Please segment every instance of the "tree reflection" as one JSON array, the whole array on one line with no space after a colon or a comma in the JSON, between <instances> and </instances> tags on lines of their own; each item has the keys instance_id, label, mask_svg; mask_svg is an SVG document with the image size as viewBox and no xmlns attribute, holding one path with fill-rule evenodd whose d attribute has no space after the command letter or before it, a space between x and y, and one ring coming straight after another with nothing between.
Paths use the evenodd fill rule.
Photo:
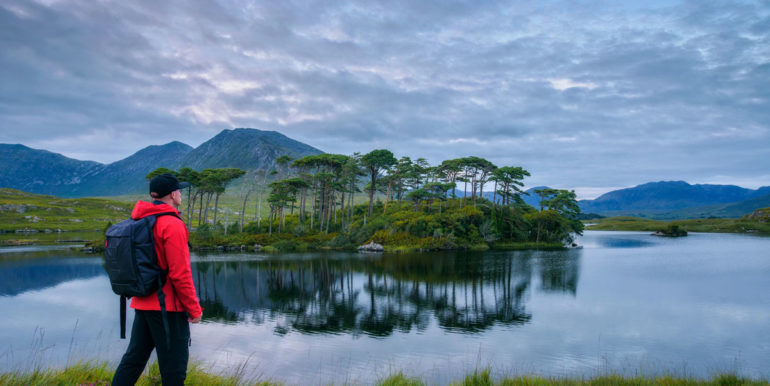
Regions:
<instances>
[{"instance_id":1,"label":"tree reflection","mask_svg":"<svg viewBox=\"0 0 770 386\"><path fill-rule=\"evenodd\" d=\"M386 337L396 331L425 331L434 319L443 330L467 333L481 332L496 325L519 325L532 320L525 307L526 293L531 290L533 277L539 277L541 291L576 294L579 269L579 256L573 252L509 252L421 254L407 254L376 256L340 255L314 255L296 258L278 258L260 261L238 262L199 262L192 264L199 296L206 309L206 318L226 323L237 322L263 323L266 318L279 321L275 333L283 334L293 330L309 334L364 334L376 337Z\"/></svg>"}]
</instances>

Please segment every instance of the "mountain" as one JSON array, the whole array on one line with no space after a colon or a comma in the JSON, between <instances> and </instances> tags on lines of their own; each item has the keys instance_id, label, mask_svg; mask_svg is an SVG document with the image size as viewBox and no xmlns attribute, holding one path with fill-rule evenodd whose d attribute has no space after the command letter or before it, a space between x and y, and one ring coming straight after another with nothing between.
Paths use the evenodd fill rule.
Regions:
<instances>
[{"instance_id":1,"label":"mountain","mask_svg":"<svg viewBox=\"0 0 770 386\"><path fill-rule=\"evenodd\" d=\"M86 179L87 183L74 186L71 195L80 197L89 196L107 196L119 194L145 193L147 189L145 177L150 171L160 167L173 168L185 156L194 149L190 146L181 142L176 141L163 145L151 145L122 160L107 165Z\"/></svg>"},{"instance_id":2,"label":"mountain","mask_svg":"<svg viewBox=\"0 0 770 386\"><path fill-rule=\"evenodd\" d=\"M593 200L583 200L579 202L581 209L584 213L597 213L605 215L635 215L665 218L667 214L691 208L714 206L743 202L770 194L770 187L763 187L756 190L747 189L732 185L689 184L683 181L663 181L648 183L629 188L611 191ZM752 209L741 214L749 213ZM686 211L679 214L685 215Z\"/></svg>"},{"instance_id":3,"label":"mountain","mask_svg":"<svg viewBox=\"0 0 770 386\"><path fill-rule=\"evenodd\" d=\"M29 192L60 196L66 196L89 176L101 169L104 165L91 161L81 161L66 157L62 155L44 150L32 149L20 144L0 144L0 187L9 187Z\"/></svg>"},{"instance_id":4,"label":"mountain","mask_svg":"<svg viewBox=\"0 0 770 386\"><path fill-rule=\"evenodd\" d=\"M283 155L287 155L295 159L310 155L320 154L324 152L315 148L287 137L275 131L262 131L254 129L237 128L232 130L224 130L189 153L182 159L177 166L184 166L199 170L211 168L233 167L248 170L272 167L275 159Z\"/></svg>"},{"instance_id":5,"label":"mountain","mask_svg":"<svg viewBox=\"0 0 770 386\"><path fill-rule=\"evenodd\" d=\"M105 165L97 162L76 160L44 150L32 149L23 145L0 144L0 186L17 189L32 193L69 197L102 196L143 193L147 190L146 174L159 167L175 168L190 167L194 169L233 167L249 170L273 167L278 156L288 155L296 159L306 155L323 153L322 151L273 131L240 128L232 130L224 130L195 149L185 144L176 141L163 145L149 146L122 160Z\"/></svg>"}]
</instances>

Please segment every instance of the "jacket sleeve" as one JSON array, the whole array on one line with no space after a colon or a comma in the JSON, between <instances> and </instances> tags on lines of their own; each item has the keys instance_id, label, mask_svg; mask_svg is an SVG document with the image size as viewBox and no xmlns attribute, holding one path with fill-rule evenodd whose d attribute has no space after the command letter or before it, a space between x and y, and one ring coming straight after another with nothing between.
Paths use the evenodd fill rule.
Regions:
<instances>
[{"instance_id":1,"label":"jacket sleeve","mask_svg":"<svg viewBox=\"0 0 770 386\"><path fill-rule=\"evenodd\" d=\"M171 219L163 229L163 238L165 255L168 266L168 278L173 286L175 295L185 310L189 313L192 318L196 318L202 314L202 310L198 300L192 277L188 244L188 236L187 231L181 220L175 219Z\"/></svg>"}]
</instances>

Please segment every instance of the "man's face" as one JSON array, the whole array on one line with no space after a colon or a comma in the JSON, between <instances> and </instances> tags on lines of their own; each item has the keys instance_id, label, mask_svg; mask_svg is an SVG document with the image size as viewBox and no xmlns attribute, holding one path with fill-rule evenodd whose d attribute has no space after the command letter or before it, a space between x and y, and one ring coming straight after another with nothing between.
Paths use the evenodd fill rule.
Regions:
<instances>
[{"instance_id":1,"label":"man's face","mask_svg":"<svg viewBox=\"0 0 770 386\"><path fill-rule=\"evenodd\" d=\"M181 206L182 202L182 195L180 190L176 190L170 194L173 201L174 207L177 208Z\"/></svg>"}]
</instances>

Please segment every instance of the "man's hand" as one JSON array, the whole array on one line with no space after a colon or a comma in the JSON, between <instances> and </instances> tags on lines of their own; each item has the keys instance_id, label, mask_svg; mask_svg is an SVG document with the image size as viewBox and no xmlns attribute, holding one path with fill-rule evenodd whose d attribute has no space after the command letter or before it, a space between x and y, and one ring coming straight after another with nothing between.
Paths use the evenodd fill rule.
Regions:
<instances>
[{"instance_id":1,"label":"man's hand","mask_svg":"<svg viewBox=\"0 0 770 386\"><path fill-rule=\"evenodd\" d=\"M193 324L201 322L202 316L202 315L200 316L195 318L189 319L188 317L188 321Z\"/></svg>"}]
</instances>

